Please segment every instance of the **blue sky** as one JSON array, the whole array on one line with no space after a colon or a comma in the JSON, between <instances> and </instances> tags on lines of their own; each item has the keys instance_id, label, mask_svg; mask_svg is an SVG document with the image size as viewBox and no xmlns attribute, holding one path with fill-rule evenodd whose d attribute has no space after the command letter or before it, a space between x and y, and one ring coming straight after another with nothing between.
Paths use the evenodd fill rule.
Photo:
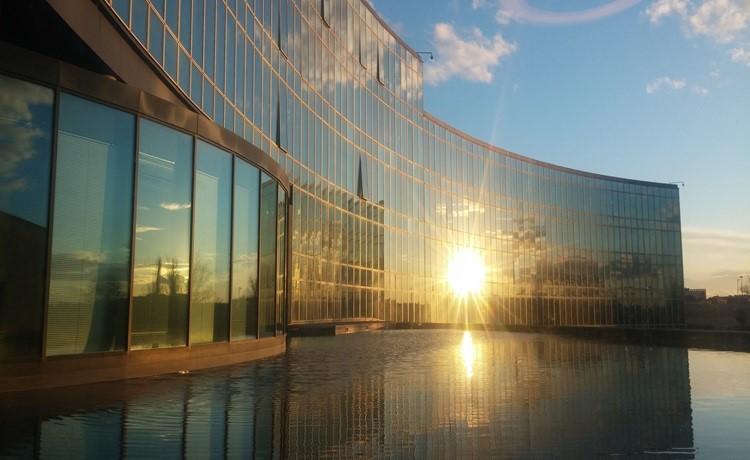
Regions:
<instances>
[{"instance_id":1,"label":"blue sky","mask_svg":"<svg viewBox=\"0 0 750 460\"><path fill-rule=\"evenodd\" d=\"M413 49L434 51L437 60L425 65L425 110L470 134L517 153L558 164L604 174L662 182L685 181L681 199L686 287L708 287L710 295L734 293L738 274L750 271L750 0L555 0L373 0L374 7Z\"/></svg>"}]
</instances>

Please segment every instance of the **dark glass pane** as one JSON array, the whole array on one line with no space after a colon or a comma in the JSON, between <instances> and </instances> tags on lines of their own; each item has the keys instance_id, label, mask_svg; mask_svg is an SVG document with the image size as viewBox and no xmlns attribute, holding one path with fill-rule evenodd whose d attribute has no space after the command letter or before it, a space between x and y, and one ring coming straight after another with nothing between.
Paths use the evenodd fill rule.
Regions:
<instances>
[{"instance_id":1,"label":"dark glass pane","mask_svg":"<svg viewBox=\"0 0 750 460\"><path fill-rule=\"evenodd\" d=\"M204 18L203 1L194 1L192 5L193 6L192 23L192 45L193 59L197 62L199 66L203 66L203 46Z\"/></svg>"},{"instance_id":2,"label":"dark glass pane","mask_svg":"<svg viewBox=\"0 0 750 460\"><path fill-rule=\"evenodd\" d=\"M241 160L236 158L234 176L234 217L232 291L231 333L233 339L253 338L257 337L258 313L258 236L259 214L259 173L258 169Z\"/></svg>"},{"instance_id":3,"label":"dark glass pane","mask_svg":"<svg viewBox=\"0 0 750 460\"><path fill-rule=\"evenodd\" d=\"M115 10L122 20L127 24L129 23L130 15L130 4L129 0L113 0L113 6Z\"/></svg>"},{"instance_id":4,"label":"dark glass pane","mask_svg":"<svg viewBox=\"0 0 750 460\"><path fill-rule=\"evenodd\" d=\"M225 87L225 64L226 42L226 34L227 30L226 23L226 10L224 4L220 3L218 6L217 15L216 42L216 48L215 52L216 58L216 63L215 82L218 88L223 91Z\"/></svg>"},{"instance_id":5,"label":"dark glass pane","mask_svg":"<svg viewBox=\"0 0 750 460\"><path fill-rule=\"evenodd\" d=\"M178 17L179 13L178 8L179 4L179 0L168 0L166 6L166 19L168 27L177 35L178 29Z\"/></svg>"},{"instance_id":6,"label":"dark glass pane","mask_svg":"<svg viewBox=\"0 0 750 460\"><path fill-rule=\"evenodd\" d=\"M131 28L138 39L145 45L147 42L147 30L148 8L144 0L133 0L132 11L132 21Z\"/></svg>"},{"instance_id":7,"label":"dark glass pane","mask_svg":"<svg viewBox=\"0 0 750 460\"><path fill-rule=\"evenodd\" d=\"M166 70L173 79L177 82L177 43L171 35L167 33L165 36L165 47L164 66Z\"/></svg>"},{"instance_id":8,"label":"dark glass pane","mask_svg":"<svg viewBox=\"0 0 750 460\"><path fill-rule=\"evenodd\" d=\"M276 317L276 331L282 334L285 330L286 320L285 314L286 294L285 274L286 248L286 192L279 184L277 198L277 255L276 266L277 270L276 291L276 302L277 306Z\"/></svg>"},{"instance_id":9,"label":"dark glass pane","mask_svg":"<svg viewBox=\"0 0 750 460\"><path fill-rule=\"evenodd\" d=\"M151 2L154 7L159 13L159 14L164 15L165 1L166 0L151 0Z\"/></svg>"},{"instance_id":10,"label":"dark glass pane","mask_svg":"<svg viewBox=\"0 0 750 460\"><path fill-rule=\"evenodd\" d=\"M191 0L180 0L180 13L179 36L179 40L189 52L191 48L190 38L191 34Z\"/></svg>"},{"instance_id":11,"label":"dark glass pane","mask_svg":"<svg viewBox=\"0 0 750 460\"><path fill-rule=\"evenodd\" d=\"M209 77L213 79L214 73L214 60L216 55L215 44L216 9L216 4L215 0L210 0L206 3L205 24L205 39L204 43L205 49L205 57L204 70Z\"/></svg>"},{"instance_id":12,"label":"dark glass pane","mask_svg":"<svg viewBox=\"0 0 750 460\"><path fill-rule=\"evenodd\" d=\"M228 339L229 320L229 279L230 261L232 158L230 154L203 142L198 142L197 147L195 179L195 195L193 246L193 261L191 279L191 307L190 311L191 343L201 343L225 341Z\"/></svg>"},{"instance_id":13,"label":"dark glass pane","mask_svg":"<svg viewBox=\"0 0 750 460\"><path fill-rule=\"evenodd\" d=\"M127 317L130 257L135 121L132 115L63 93L60 104L51 259L47 338L47 355L57 355L120 350L124 348Z\"/></svg>"},{"instance_id":14,"label":"dark glass pane","mask_svg":"<svg viewBox=\"0 0 750 460\"><path fill-rule=\"evenodd\" d=\"M150 17L150 25L148 45L149 50L153 57L159 62L163 62L163 52L164 32L164 28L163 24L152 10L149 15Z\"/></svg>"},{"instance_id":15,"label":"dark glass pane","mask_svg":"<svg viewBox=\"0 0 750 460\"><path fill-rule=\"evenodd\" d=\"M192 174L192 137L143 119L140 124L138 171L138 198L136 214L136 237L134 255L133 299L131 329L131 348L153 348L186 344L190 242Z\"/></svg>"},{"instance_id":16,"label":"dark glass pane","mask_svg":"<svg viewBox=\"0 0 750 460\"><path fill-rule=\"evenodd\" d=\"M53 90L14 79L0 76L0 170L0 360L17 357L39 356L41 337L47 244L47 230L53 107Z\"/></svg>"},{"instance_id":17,"label":"dark glass pane","mask_svg":"<svg viewBox=\"0 0 750 460\"><path fill-rule=\"evenodd\" d=\"M274 335L275 329L275 310L274 306L275 294L276 263L277 191L277 184L274 179L265 174L261 174L260 225L260 262L259 285L259 329L260 337L270 337Z\"/></svg>"}]
</instances>

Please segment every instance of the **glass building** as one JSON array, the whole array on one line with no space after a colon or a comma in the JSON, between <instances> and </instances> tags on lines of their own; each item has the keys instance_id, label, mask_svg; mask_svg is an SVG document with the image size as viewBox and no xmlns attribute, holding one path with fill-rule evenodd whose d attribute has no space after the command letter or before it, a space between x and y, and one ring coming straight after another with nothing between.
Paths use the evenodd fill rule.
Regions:
<instances>
[{"instance_id":1,"label":"glass building","mask_svg":"<svg viewBox=\"0 0 750 460\"><path fill-rule=\"evenodd\" d=\"M111 352L161 348L198 350L200 344L238 344L283 338L287 324L370 319L399 323L466 323L499 326L587 326L681 327L683 294L679 196L677 186L603 176L539 162L484 143L457 130L423 111L421 59L361 0L39 0L3 2L0 12L0 202L0 361ZM484 282L468 296L457 298L446 273L455 255L469 252L483 269Z\"/></svg>"}]
</instances>

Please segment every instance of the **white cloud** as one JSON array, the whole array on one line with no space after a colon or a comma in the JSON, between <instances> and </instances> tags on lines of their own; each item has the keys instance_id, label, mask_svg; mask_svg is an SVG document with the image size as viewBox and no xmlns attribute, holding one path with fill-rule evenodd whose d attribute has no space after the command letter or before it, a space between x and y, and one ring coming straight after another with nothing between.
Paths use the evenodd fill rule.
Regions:
<instances>
[{"instance_id":1,"label":"white cloud","mask_svg":"<svg viewBox=\"0 0 750 460\"><path fill-rule=\"evenodd\" d=\"M681 15L687 14L688 6L689 5L687 0L658 0L651 5L651 6L647 8L646 13L649 17L651 22L658 25L663 18L674 14Z\"/></svg>"},{"instance_id":2,"label":"white cloud","mask_svg":"<svg viewBox=\"0 0 750 460\"><path fill-rule=\"evenodd\" d=\"M660 77L653 80L646 85L646 92L649 94L653 94L660 90L664 88L666 89L679 90L683 89L686 85L686 81L679 79L674 79L670 77L664 76L665 77Z\"/></svg>"},{"instance_id":3,"label":"white cloud","mask_svg":"<svg viewBox=\"0 0 750 460\"><path fill-rule=\"evenodd\" d=\"M731 59L735 62L744 64L750 67L750 49L742 47L737 47L739 48L734 48L729 51Z\"/></svg>"},{"instance_id":4,"label":"white cloud","mask_svg":"<svg viewBox=\"0 0 750 460\"><path fill-rule=\"evenodd\" d=\"M165 202L164 202L160 204L160 207L166 210L171 211L176 211L186 209L190 209L192 204L188 203Z\"/></svg>"},{"instance_id":5,"label":"white cloud","mask_svg":"<svg viewBox=\"0 0 750 460\"><path fill-rule=\"evenodd\" d=\"M496 7L495 20L502 25L513 21L521 23L547 25L568 25L595 21L624 11L638 4L642 0L612 0L602 5L577 11L556 11L532 7L527 0L472 0L472 5L474 9L491 6Z\"/></svg>"},{"instance_id":6,"label":"white cloud","mask_svg":"<svg viewBox=\"0 0 750 460\"><path fill-rule=\"evenodd\" d=\"M652 23L658 24L664 17L675 16L679 18L685 30L692 34L706 36L720 43L728 43L733 41L745 31L750 23L750 0L699 0L695 1L681 0L657 0L648 7L646 12Z\"/></svg>"},{"instance_id":7,"label":"white cloud","mask_svg":"<svg viewBox=\"0 0 750 460\"><path fill-rule=\"evenodd\" d=\"M164 229L163 228L147 226L136 226L136 233L144 233L156 231L161 231Z\"/></svg>"},{"instance_id":8,"label":"white cloud","mask_svg":"<svg viewBox=\"0 0 750 460\"><path fill-rule=\"evenodd\" d=\"M746 28L750 19L750 2L741 0L738 2L731 0L706 0L696 8L694 12L689 18L690 29L695 33L699 35L705 35L710 37L721 43L727 43L733 40L739 32Z\"/></svg>"},{"instance_id":9,"label":"white cloud","mask_svg":"<svg viewBox=\"0 0 750 460\"><path fill-rule=\"evenodd\" d=\"M735 248L741 248L745 250L750 250L750 233L724 230L719 229L684 227L682 232L684 241L691 241L700 242L718 247Z\"/></svg>"},{"instance_id":10,"label":"white cloud","mask_svg":"<svg viewBox=\"0 0 750 460\"><path fill-rule=\"evenodd\" d=\"M705 96L709 94L709 89L703 86L699 85L693 85L692 87L692 91L696 94L701 96Z\"/></svg>"},{"instance_id":11,"label":"white cloud","mask_svg":"<svg viewBox=\"0 0 750 460\"><path fill-rule=\"evenodd\" d=\"M0 140L2 140L0 150L0 189L5 192L10 192L24 189L27 185L25 181L18 176L18 169L38 154L35 143L39 139L44 137L44 133L41 129L34 127L34 123L39 121L34 119L34 106L47 106L39 113L44 119L44 111L50 110L53 101L51 90L18 80L2 78L3 90L0 94Z\"/></svg>"},{"instance_id":12,"label":"white cloud","mask_svg":"<svg viewBox=\"0 0 750 460\"><path fill-rule=\"evenodd\" d=\"M439 23L434 26L433 35L434 44L439 58L434 62L427 64L424 73L425 81L434 85L455 77L474 82L490 83L493 79L493 73L503 57L510 55L517 50L517 45L504 39L499 32L489 39L477 28L472 29L471 34L467 37L459 37L451 24Z\"/></svg>"}]
</instances>

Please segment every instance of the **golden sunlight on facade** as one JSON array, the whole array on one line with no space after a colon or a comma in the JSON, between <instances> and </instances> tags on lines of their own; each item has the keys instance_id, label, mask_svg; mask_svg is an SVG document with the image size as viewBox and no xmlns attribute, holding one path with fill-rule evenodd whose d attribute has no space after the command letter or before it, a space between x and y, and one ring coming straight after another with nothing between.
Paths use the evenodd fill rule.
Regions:
<instances>
[{"instance_id":1,"label":"golden sunlight on facade","mask_svg":"<svg viewBox=\"0 0 750 460\"><path fill-rule=\"evenodd\" d=\"M464 298L468 295L477 295L480 293L485 277L486 270L481 257L477 251L469 248L461 248L454 253L449 261L447 273L447 279L455 295L460 298Z\"/></svg>"}]
</instances>

